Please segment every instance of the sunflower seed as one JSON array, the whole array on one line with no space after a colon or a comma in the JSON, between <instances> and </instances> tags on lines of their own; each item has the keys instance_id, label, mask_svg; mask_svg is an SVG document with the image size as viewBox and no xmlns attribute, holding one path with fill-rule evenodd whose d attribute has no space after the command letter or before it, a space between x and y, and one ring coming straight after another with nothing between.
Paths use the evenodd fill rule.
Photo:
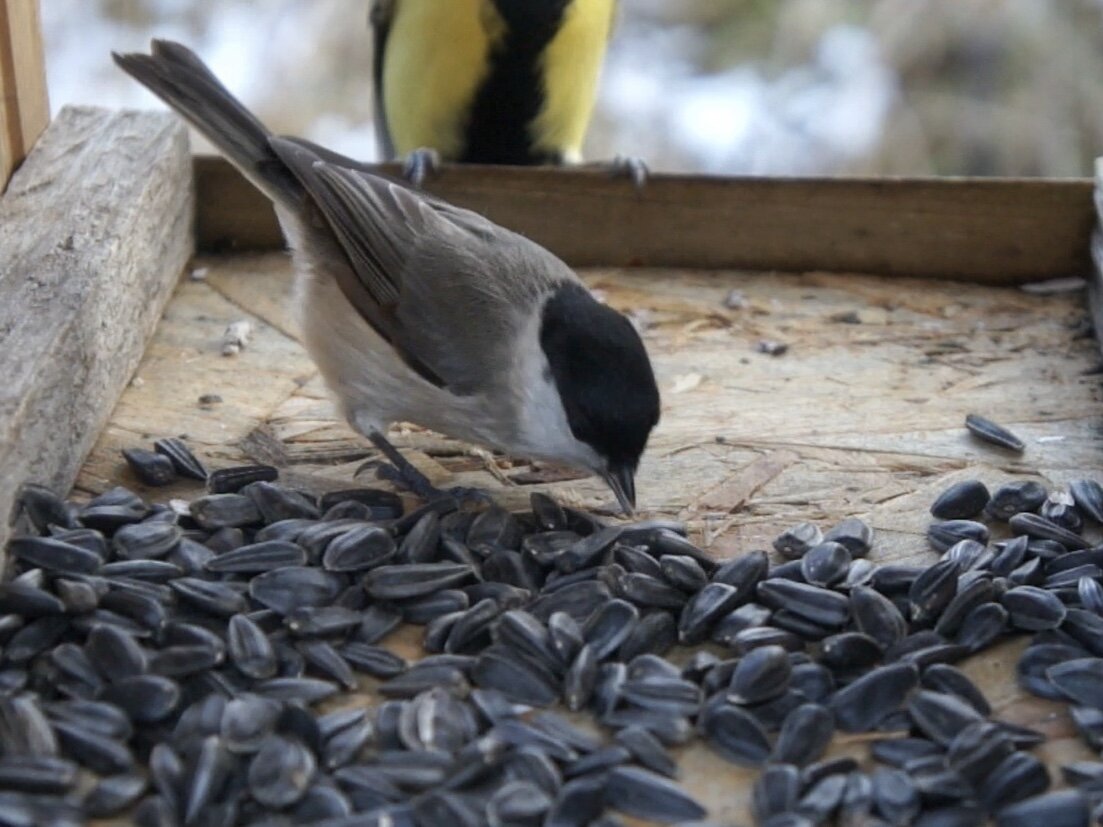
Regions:
<instances>
[{"instance_id":1,"label":"sunflower seed","mask_svg":"<svg viewBox=\"0 0 1103 827\"><path fill-rule=\"evenodd\" d=\"M264 465L244 465L219 469L209 473L206 482L209 493L213 494L236 493L249 484L256 482L274 482L278 477L279 471L272 466Z\"/></svg>"},{"instance_id":2,"label":"sunflower seed","mask_svg":"<svg viewBox=\"0 0 1103 827\"><path fill-rule=\"evenodd\" d=\"M873 669L836 692L829 702L829 706L835 717L837 727L845 732L866 732L875 728L881 720L899 708L908 694L918 684L918 670L912 664L891 664Z\"/></svg>"},{"instance_id":3,"label":"sunflower seed","mask_svg":"<svg viewBox=\"0 0 1103 827\"><path fill-rule=\"evenodd\" d=\"M1049 827L1080 827L1089 823L1090 802L1084 795L1074 790L1061 790L1030 798L1002 809L996 815L996 827L1033 827L1043 823Z\"/></svg>"},{"instance_id":4,"label":"sunflower seed","mask_svg":"<svg viewBox=\"0 0 1103 827\"><path fill-rule=\"evenodd\" d=\"M1009 520L1009 524L1012 530L1018 534L1041 540L1051 540L1070 550L1076 550L1090 548L1090 543L1079 535L1037 514L1024 512L1012 516Z\"/></svg>"},{"instance_id":5,"label":"sunflower seed","mask_svg":"<svg viewBox=\"0 0 1103 827\"><path fill-rule=\"evenodd\" d=\"M953 560L940 560L917 577L913 582L908 592L908 597L912 622L919 624L927 624L937 619L953 599L957 591L958 579L958 566Z\"/></svg>"},{"instance_id":6,"label":"sunflower seed","mask_svg":"<svg viewBox=\"0 0 1103 827\"><path fill-rule=\"evenodd\" d=\"M581 777L569 781L560 788L554 802L543 823L544 827L584 827L596 819L601 813L605 805L606 778L601 777L593 778Z\"/></svg>"},{"instance_id":7,"label":"sunflower seed","mask_svg":"<svg viewBox=\"0 0 1103 827\"><path fill-rule=\"evenodd\" d=\"M802 704L791 711L784 719L770 759L775 762L804 766L821 758L828 746L834 733L834 720L830 711L825 707L818 704Z\"/></svg>"},{"instance_id":8,"label":"sunflower seed","mask_svg":"<svg viewBox=\"0 0 1103 827\"><path fill-rule=\"evenodd\" d=\"M171 588L184 600L202 611L218 616L225 617L246 611L247 603L245 595L232 583L206 581L198 578L184 577L173 580L170 584Z\"/></svg>"},{"instance_id":9,"label":"sunflower seed","mask_svg":"<svg viewBox=\"0 0 1103 827\"><path fill-rule=\"evenodd\" d=\"M192 501L189 506L190 515L200 527L209 530L214 530L226 527L244 527L262 522L262 516L252 500L240 494L211 494Z\"/></svg>"},{"instance_id":10,"label":"sunflower seed","mask_svg":"<svg viewBox=\"0 0 1103 827\"><path fill-rule=\"evenodd\" d=\"M1054 687L1068 699L1078 704L1103 710L1103 659L1095 658L1078 658L1050 666L1046 671L1046 675Z\"/></svg>"},{"instance_id":11,"label":"sunflower seed","mask_svg":"<svg viewBox=\"0 0 1103 827\"><path fill-rule=\"evenodd\" d=\"M66 612L66 604L54 594L29 584L17 582L0 584L0 614L16 614L25 617L38 617L46 615L59 615Z\"/></svg>"},{"instance_id":12,"label":"sunflower seed","mask_svg":"<svg viewBox=\"0 0 1103 827\"><path fill-rule=\"evenodd\" d=\"M1008 805L1043 793L1050 787L1050 779L1046 768L1036 757L1024 752L1011 752L990 772L980 786L979 799L986 809L1003 811Z\"/></svg>"},{"instance_id":13,"label":"sunflower seed","mask_svg":"<svg viewBox=\"0 0 1103 827\"><path fill-rule=\"evenodd\" d=\"M8 551L13 557L27 565L64 575L93 574L99 569L102 561L99 555L84 548L51 538L29 537L13 537L8 544Z\"/></svg>"},{"instance_id":14,"label":"sunflower seed","mask_svg":"<svg viewBox=\"0 0 1103 827\"><path fill-rule=\"evenodd\" d=\"M269 698L300 704L309 705L325 699L335 694L339 687L333 682L321 679L297 677L276 677L258 683L253 687L257 693Z\"/></svg>"},{"instance_id":15,"label":"sunflower seed","mask_svg":"<svg viewBox=\"0 0 1103 827\"><path fill-rule=\"evenodd\" d=\"M147 789L147 782L144 776L133 773L122 773L101 778L82 801L82 809L92 818L106 818L117 815L134 805Z\"/></svg>"},{"instance_id":16,"label":"sunflower seed","mask_svg":"<svg viewBox=\"0 0 1103 827\"><path fill-rule=\"evenodd\" d=\"M957 593L942 611L935 624L935 631L947 638L951 638L959 632L965 620L974 609L993 600L996 596L994 587L991 581L985 578L979 578L967 584L962 584L962 578L958 577Z\"/></svg>"},{"instance_id":17,"label":"sunflower seed","mask_svg":"<svg viewBox=\"0 0 1103 827\"><path fill-rule=\"evenodd\" d=\"M957 519L929 525L927 533L928 542L936 551L945 552L957 543L964 540L971 540L983 544L987 543L990 536L989 529L983 523L962 519Z\"/></svg>"},{"instance_id":18,"label":"sunflower seed","mask_svg":"<svg viewBox=\"0 0 1103 827\"><path fill-rule=\"evenodd\" d=\"M827 776L812 784L799 800L797 807L798 812L808 818L814 823L820 823L830 819L841 803L847 784L847 775L839 773Z\"/></svg>"},{"instance_id":19,"label":"sunflower seed","mask_svg":"<svg viewBox=\"0 0 1103 827\"><path fill-rule=\"evenodd\" d=\"M36 531L44 534L52 525L64 528L76 528L77 522L67 503L50 489L30 482L20 486L17 496L18 505L27 516Z\"/></svg>"},{"instance_id":20,"label":"sunflower seed","mask_svg":"<svg viewBox=\"0 0 1103 827\"><path fill-rule=\"evenodd\" d=\"M600 661L605 659L614 652L631 632L633 627L638 621L639 614L634 605L622 600L614 599L598 609L587 621L582 628L583 640L593 649L595 657Z\"/></svg>"},{"instance_id":21,"label":"sunflower seed","mask_svg":"<svg viewBox=\"0 0 1103 827\"><path fill-rule=\"evenodd\" d=\"M965 426L971 433L982 441L1020 453L1025 449L1025 445L1021 439L1002 426L978 414L967 414L965 421Z\"/></svg>"},{"instance_id":22,"label":"sunflower seed","mask_svg":"<svg viewBox=\"0 0 1103 827\"><path fill-rule=\"evenodd\" d=\"M302 566L306 561L306 552L298 544L279 540L271 540L240 547L213 557L205 566L208 571L219 573L260 573L283 567Z\"/></svg>"},{"instance_id":23,"label":"sunflower seed","mask_svg":"<svg viewBox=\"0 0 1103 827\"><path fill-rule=\"evenodd\" d=\"M329 571L364 571L379 565L394 557L399 552L391 534L378 526L367 525L354 528L341 534L329 543L322 558L322 565Z\"/></svg>"},{"instance_id":24,"label":"sunflower seed","mask_svg":"<svg viewBox=\"0 0 1103 827\"><path fill-rule=\"evenodd\" d=\"M683 555L664 555L659 561L661 572L671 584L691 594L696 592L708 582L708 577L701 565L695 558Z\"/></svg>"},{"instance_id":25,"label":"sunflower seed","mask_svg":"<svg viewBox=\"0 0 1103 827\"><path fill-rule=\"evenodd\" d=\"M620 526L608 526L578 541L559 552L554 559L554 565L560 571L567 573L573 572L593 564L603 553L607 551L620 536L623 530Z\"/></svg>"},{"instance_id":26,"label":"sunflower seed","mask_svg":"<svg viewBox=\"0 0 1103 827\"><path fill-rule=\"evenodd\" d=\"M611 770L605 791L605 799L608 805L626 814L662 823L672 823L703 818L706 810L671 781L660 775L638 767L621 766Z\"/></svg>"},{"instance_id":27,"label":"sunflower seed","mask_svg":"<svg viewBox=\"0 0 1103 827\"><path fill-rule=\"evenodd\" d=\"M156 440L154 446L156 452L168 458L179 475L201 481L206 481L208 475L206 470L201 463L181 439L169 437Z\"/></svg>"},{"instance_id":28,"label":"sunflower seed","mask_svg":"<svg viewBox=\"0 0 1103 827\"><path fill-rule=\"evenodd\" d=\"M881 768L874 771L871 775L875 811L891 825L903 825L912 824L919 813L921 804L918 792L908 775L899 769L887 769Z\"/></svg>"},{"instance_id":29,"label":"sunflower seed","mask_svg":"<svg viewBox=\"0 0 1103 827\"><path fill-rule=\"evenodd\" d=\"M993 494L986 508L986 512L993 518L1006 521L1016 514L1035 511L1041 507L1047 498L1048 492L1039 482L1027 480L1008 483L998 488Z\"/></svg>"},{"instance_id":30,"label":"sunflower seed","mask_svg":"<svg viewBox=\"0 0 1103 827\"><path fill-rule=\"evenodd\" d=\"M913 695L907 707L909 715L917 728L933 741L946 746L967 726L982 719L981 714L963 700L953 695L922 689Z\"/></svg>"},{"instance_id":31,"label":"sunflower seed","mask_svg":"<svg viewBox=\"0 0 1103 827\"><path fill-rule=\"evenodd\" d=\"M730 560L713 572L713 583L725 583L736 590L736 604L740 605L749 601L754 596L754 590L770 571L770 562L764 551L752 551Z\"/></svg>"},{"instance_id":32,"label":"sunflower seed","mask_svg":"<svg viewBox=\"0 0 1103 827\"><path fill-rule=\"evenodd\" d=\"M991 498L987 487L978 480L965 480L954 484L937 497L930 509L932 516L941 519L970 519L981 513Z\"/></svg>"},{"instance_id":33,"label":"sunflower seed","mask_svg":"<svg viewBox=\"0 0 1103 827\"><path fill-rule=\"evenodd\" d=\"M943 756L943 751L941 746L925 738L915 737L904 737L875 741L871 746L870 752L872 759L895 768L902 769L921 759L926 759L932 756Z\"/></svg>"},{"instance_id":34,"label":"sunflower seed","mask_svg":"<svg viewBox=\"0 0 1103 827\"><path fill-rule=\"evenodd\" d=\"M1077 508L1099 525L1103 522L1103 486L1094 480L1086 479L1072 481L1069 485L1069 493ZM1023 511L1034 510L1024 508L1018 510Z\"/></svg>"},{"instance_id":35,"label":"sunflower seed","mask_svg":"<svg viewBox=\"0 0 1103 827\"><path fill-rule=\"evenodd\" d=\"M558 682L553 675L540 669L532 662L524 662L515 657L510 657L508 651L497 651L492 647L483 652L477 659L471 675L473 682L481 688L496 689L512 701L533 706L547 706L554 702L558 695Z\"/></svg>"},{"instance_id":36,"label":"sunflower seed","mask_svg":"<svg viewBox=\"0 0 1103 827\"><path fill-rule=\"evenodd\" d=\"M836 585L845 579L851 562L851 555L845 546L837 542L828 541L811 548L801 559L801 572L806 582L816 586L826 587Z\"/></svg>"},{"instance_id":37,"label":"sunflower seed","mask_svg":"<svg viewBox=\"0 0 1103 827\"><path fill-rule=\"evenodd\" d=\"M87 528L111 532L123 525L140 521L150 512L149 507L139 496L123 487L116 487L93 498L79 512L80 524Z\"/></svg>"},{"instance_id":38,"label":"sunflower seed","mask_svg":"<svg viewBox=\"0 0 1103 827\"><path fill-rule=\"evenodd\" d=\"M831 628L842 626L849 618L849 604L847 598L839 593L815 586L779 579L772 579L761 582L757 587L757 593L760 600L766 605L777 610L787 610L824 627Z\"/></svg>"},{"instance_id":39,"label":"sunflower seed","mask_svg":"<svg viewBox=\"0 0 1103 827\"><path fill-rule=\"evenodd\" d=\"M303 657L307 664L313 667L315 671L340 684L350 691L357 689L359 684L349 664L338 650L326 641L317 639L305 639L298 642L296 647Z\"/></svg>"},{"instance_id":40,"label":"sunflower seed","mask_svg":"<svg viewBox=\"0 0 1103 827\"><path fill-rule=\"evenodd\" d=\"M1060 627L1067 614L1067 609L1053 593L1041 588L1030 586L1018 586L1009 590L1000 598L1000 602L1008 612L1011 624L1018 628L1030 631L1038 631Z\"/></svg>"},{"instance_id":41,"label":"sunflower seed","mask_svg":"<svg viewBox=\"0 0 1103 827\"><path fill-rule=\"evenodd\" d=\"M852 557L865 557L871 549L873 541L873 531L871 527L859 518L851 517L843 520L824 534L824 542L836 542L844 545Z\"/></svg>"},{"instance_id":42,"label":"sunflower seed","mask_svg":"<svg viewBox=\"0 0 1103 827\"><path fill-rule=\"evenodd\" d=\"M801 522L788 529L776 538L773 543L774 549L784 557L791 560L800 558L809 550L823 542L823 534L817 526L809 522Z\"/></svg>"},{"instance_id":43,"label":"sunflower seed","mask_svg":"<svg viewBox=\"0 0 1103 827\"><path fill-rule=\"evenodd\" d=\"M752 794L752 812L757 823L774 824L777 816L782 816L795 809L800 793L800 774L797 768L788 764L772 764L766 767L755 783Z\"/></svg>"},{"instance_id":44,"label":"sunflower seed","mask_svg":"<svg viewBox=\"0 0 1103 827\"><path fill-rule=\"evenodd\" d=\"M146 521L121 527L113 536L112 544L119 557L131 560L163 558L180 543L182 531L172 523L153 521Z\"/></svg>"},{"instance_id":45,"label":"sunflower seed","mask_svg":"<svg viewBox=\"0 0 1103 827\"><path fill-rule=\"evenodd\" d=\"M870 636L884 647L890 646L901 640L907 633L907 623L894 604L876 590L863 586L858 586L850 591L850 609L856 627L860 631Z\"/></svg>"},{"instance_id":46,"label":"sunflower seed","mask_svg":"<svg viewBox=\"0 0 1103 827\"><path fill-rule=\"evenodd\" d=\"M955 667L945 664L934 664L924 670L921 679L921 683L924 688L952 695L964 701L971 706L982 716L988 716L991 712L991 708L980 689L962 672Z\"/></svg>"},{"instance_id":47,"label":"sunflower seed","mask_svg":"<svg viewBox=\"0 0 1103 827\"><path fill-rule=\"evenodd\" d=\"M341 503L356 502L366 506L372 509L374 520L394 519L402 516L403 510L402 499L396 494L387 490L368 488L333 490L321 495L318 506L323 511L328 511Z\"/></svg>"},{"instance_id":48,"label":"sunflower seed","mask_svg":"<svg viewBox=\"0 0 1103 827\"><path fill-rule=\"evenodd\" d=\"M67 792L76 784L78 776L78 768L76 764L68 760L52 756L0 756L0 789L31 793L58 794Z\"/></svg>"},{"instance_id":49,"label":"sunflower seed","mask_svg":"<svg viewBox=\"0 0 1103 827\"><path fill-rule=\"evenodd\" d=\"M1009 617L1007 610L997 603L987 603L975 608L966 616L957 635L956 642L968 648L970 652L977 652L993 643L1004 631L1008 627Z\"/></svg>"},{"instance_id":50,"label":"sunflower seed","mask_svg":"<svg viewBox=\"0 0 1103 827\"><path fill-rule=\"evenodd\" d=\"M273 809L282 809L301 799L310 785L316 770L316 761L311 752L297 739L270 735L263 743L249 765L248 774L249 792L261 803Z\"/></svg>"},{"instance_id":51,"label":"sunflower seed","mask_svg":"<svg viewBox=\"0 0 1103 827\"><path fill-rule=\"evenodd\" d=\"M249 583L249 594L255 601L284 615L302 607L322 606L332 602L341 589L340 580L335 575L318 569L294 566L289 566L271 570L255 576Z\"/></svg>"},{"instance_id":52,"label":"sunflower seed","mask_svg":"<svg viewBox=\"0 0 1103 827\"><path fill-rule=\"evenodd\" d=\"M724 759L741 766L758 766L766 762L770 754L771 748L767 735L753 715L734 705L725 704L701 716L698 726L699 731L708 746Z\"/></svg>"},{"instance_id":53,"label":"sunflower seed","mask_svg":"<svg viewBox=\"0 0 1103 827\"><path fill-rule=\"evenodd\" d=\"M370 596L379 600L395 600L422 596L460 584L473 575L471 566L446 562L402 565L386 565L377 567L369 571L364 579L364 587Z\"/></svg>"},{"instance_id":54,"label":"sunflower seed","mask_svg":"<svg viewBox=\"0 0 1103 827\"><path fill-rule=\"evenodd\" d=\"M975 787L983 783L991 774L1014 750L1014 745L998 726L987 721L977 721L967 726L959 732L949 744L945 760L947 765Z\"/></svg>"},{"instance_id":55,"label":"sunflower seed","mask_svg":"<svg viewBox=\"0 0 1103 827\"><path fill-rule=\"evenodd\" d=\"M261 514L265 522L271 523L286 519L319 519L320 515L317 506L301 493L284 487L272 482L260 481L248 484L241 489L241 494L252 500Z\"/></svg>"},{"instance_id":56,"label":"sunflower seed","mask_svg":"<svg viewBox=\"0 0 1103 827\"><path fill-rule=\"evenodd\" d=\"M120 679L105 687L100 696L101 700L122 707L134 722L143 724L156 723L165 719L178 707L181 697L179 685L169 678L153 675L138 675Z\"/></svg>"},{"instance_id":57,"label":"sunflower seed","mask_svg":"<svg viewBox=\"0 0 1103 827\"><path fill-rule=\"evenodd\" d=\"M242 614L237 614L230 618L228 625L228 649L232 662L242 673L251 678L259 680L273 677L277 670L277 659L273 648L267 636L250 618Z\"/></svg>"}]
</instances>

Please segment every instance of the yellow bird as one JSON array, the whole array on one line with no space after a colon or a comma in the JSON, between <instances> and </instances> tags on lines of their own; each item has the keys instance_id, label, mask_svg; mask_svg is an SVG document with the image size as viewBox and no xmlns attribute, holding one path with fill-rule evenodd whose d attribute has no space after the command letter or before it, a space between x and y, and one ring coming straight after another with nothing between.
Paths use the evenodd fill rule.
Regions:
<instances>
[{"instance_id":1,"label":"yellow bird","mask_svg":"<svg viewBox=\"0 0 1103 827\"><path fill-rule=\"evenodd\" d=\"M515 165L570 164L581 162L581 149L595 101L598 80L616 9L616 0L374 0L371 16L375 44L374 71L377 133L387 158L407 157L407 172L416 182L439 161Z\"/></svg>"}]
</instances>

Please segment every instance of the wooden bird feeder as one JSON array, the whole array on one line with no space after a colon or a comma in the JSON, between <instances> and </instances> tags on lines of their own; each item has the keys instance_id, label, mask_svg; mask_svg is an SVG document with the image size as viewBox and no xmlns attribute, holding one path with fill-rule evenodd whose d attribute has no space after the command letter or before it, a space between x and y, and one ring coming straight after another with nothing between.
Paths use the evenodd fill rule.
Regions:
<instances>
[{"instance_id":1,"label":"wooden bird feeder","mask_svg":"<svg viewBox=\"0 0 1103 827\"><path fill-rule=\"evenodd\" d=\"M767 546L774 536L802 519L828 526L847 516L863 516L877 532L873 561L930 565L936 558L923 537L935 495L957 479L980 478L991 487L1011 478L1038 477L1054 488L1082 476L1103 480L1103 395L1091 320L1101 321L1098 195L1091 179L907 178L727 178L655 174L642 191L600 172L450 166L428 184L429 191L523 233L575 265L609 304L636 316L655 362L665 405L636 484L645 515L686 520L696 541L720 557ZM297 340L290 305L291 270L270 204L221 158L190 156L185 126L174 115L66 107L49 123L35 0L0 0L0 178L7 182L0 208L0 514L8 515L20 484L37 481L79 498L122 484L156 501L198 495L198 482L146 489L128 471L119 450L179 435L212 467L259 461L279 466L282 480L315 492L344 487L372 449L337 417L315 368ZM610 501L601 483L551 468L504 460L418 429L403 428L394 439L438 483L486 486L507 506L523 507L534 489L589 508ZM1091 756L1076 738L1064 706L1028 696L1015 686L1014 663L1023 642L1012 640L963 663L1004 719L1038 728L1051 737L1039 753L1051 765ZM682 753L683 782L722 820L744 821L755 772L732 768L698 745ZM971 411L999 420L1028 443L1018 456L976 441L962 427ZM220 340L227 325L248 321L253 338L236 356L221 355ZM865 755L862 739L842 739L831 755ZM759 352L762 340L788 345L782 356ZM0 519L0 546L11 527Z\"/></svg>"}]
</instances>

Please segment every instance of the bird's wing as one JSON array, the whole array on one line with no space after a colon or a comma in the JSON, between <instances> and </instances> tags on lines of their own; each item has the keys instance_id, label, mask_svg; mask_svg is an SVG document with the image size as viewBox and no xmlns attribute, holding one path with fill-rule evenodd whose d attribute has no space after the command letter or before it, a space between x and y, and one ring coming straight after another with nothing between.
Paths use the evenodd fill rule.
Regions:
<instances>
[{"instance_id":1,"label":"bird's wing","mask_svg":"<svg viewBox=\"0 0 1103 827\"><path fill-rule=\"evenodd\" d=\"M373 90L374 124L378 144L385 160L389 160L395 157L395 150L386 117L384 102L383 71L386 46L393 18L396 0L373 0L369 14L369 19L373 37Z\"/></svg>"},{"instance_id":2,"label":"bird's wing","mask_svg":"<svg viewBox=\"0 0 1103 827\"><path fill-rule=\"evenodd\" d=\"M568 268L543 248L471 212L422 195L402 185L342 163L330 152L324 160L300 143L273 138L273 148L296 175L333 230L350 263L351 273L341 287L352 304L415 370L434 383L459 394L479 393L503 379L500 373L512 363L515 336L526 318L554 282L575 278Z\"/></svg>"}]
</instances>

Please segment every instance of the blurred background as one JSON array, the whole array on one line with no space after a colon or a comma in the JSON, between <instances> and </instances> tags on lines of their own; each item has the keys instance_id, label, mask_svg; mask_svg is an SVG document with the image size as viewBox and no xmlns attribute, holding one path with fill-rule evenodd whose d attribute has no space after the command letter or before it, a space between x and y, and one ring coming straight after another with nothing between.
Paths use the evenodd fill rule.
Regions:
<instances>
[{"instance_id":1,"label":"blurred background","mask_svg":"<svg viewBox=\"0 0 1103 827\"><path fill-rule=\"evenodd\" d=\"M625 153L643 157L654 170L732 174L805 175L816 174L1063 176L1091 175L1093 158L1103 152L1103 0L943 0L934 3L911 0L621 0L618 22L608 54L586 154L591 161ZM145 49L151 35L179 39L199 52L224 82L276 131L304 136L361 159L378 159L371 123L370 44L364 0L41 0L52 110L68 103L154 108L161 104L111 64L109 51Z\"/></svg>"}]
</instances>

